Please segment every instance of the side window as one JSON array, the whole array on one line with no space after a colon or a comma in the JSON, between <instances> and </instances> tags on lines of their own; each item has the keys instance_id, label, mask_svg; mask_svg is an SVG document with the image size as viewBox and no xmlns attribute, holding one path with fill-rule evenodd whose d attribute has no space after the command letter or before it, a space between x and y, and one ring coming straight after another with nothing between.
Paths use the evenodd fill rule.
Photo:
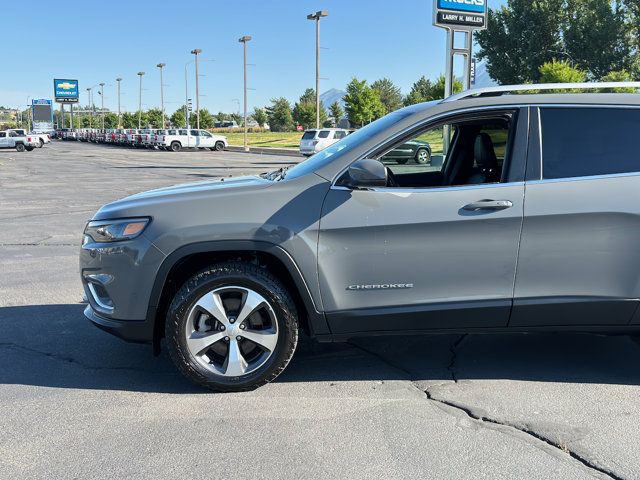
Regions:
<instances>
[{"instance_id":1,"label":"side window","mask_svg":"<svg viewBox=\"0 0 640 480\"><path fill-rule=\"evenodd\" d=\"M195 136L199 136L200 134L201 133L197 130L190 130L190 135Z\"/></svg>"},{"instance_id":2,"label":"side window","mask_svg":"<svg viewBox=\"0 0 640 480\"><path fill-rule=\"evenodd\" d=\"M328 130L323 130L319 132L318 137L319 138L328 138L330 133L330 131Z\"/></svg>"},{"instance_id":3,"label":"side window","mask_svg":"<svg viewBox=\"0 0 640 480\"><path fill-rule=\"evenodd\" d=\"M346 136L346 132L342 131L336 131L334 137L336 139L341 139L345 137Z\"/></svg>"},{"instance_id":4,"label":"side window","mask_svg":"<svg viewBox=\"0 0 640 480\"><path fill-rule=\"evenodd\" d=\"M0 138L6 138L6 132L0 132Z\"/></svg>"},{"instance_id":5,"label":"side window","mask_svg":"<svg viewBox=\"0 0 640 480\"><path fill-rule=\"evenodd\" d=\"M398 187L415 188L489 184L502 182L508 153L508 145L509 135L514 123L511 117L507 114L503 117L464 120L437 126L422 131L387 150L379 158L390 173L390 186Z\"/></svg>"},{"instance_id":6,"label":"side window","mask_svg":"<svg viewBox=\"0 0 640 480\"><path fill-rule=\"evenodd\" d=\"M612 108L549 108L541 108L543 171L543 179L553 179L636 172L640 172L640 154L636 137L640 131L640 109Z\"/></svg>"},{"instance_id":7,"label":"side window","mask_svg":"<svg viewBox=\"0 0 640 480\"><path fill-rule=\"evenodd\" d=\"M200 131L200 136L209 138L213 136L209 133L210 132L205 131Z\"/></svg>"},{"instance_id":8,"label":"side window","mask_svg":"<svg viewBox=\"0 0 640 480\"><path fill-rule=\"evenodd\" d=\"M188 134L187 130L179 130L179 135L186 135Z\"/></svg>"}]
</instances>

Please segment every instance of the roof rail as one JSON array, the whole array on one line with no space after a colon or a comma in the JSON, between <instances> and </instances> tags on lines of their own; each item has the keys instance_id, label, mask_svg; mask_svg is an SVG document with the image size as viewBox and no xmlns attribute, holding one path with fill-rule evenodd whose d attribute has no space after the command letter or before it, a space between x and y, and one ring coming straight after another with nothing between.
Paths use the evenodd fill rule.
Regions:
<instances>
[{"instance_id":1,"label":"roof rail","mask_svg":"<svg viewBox=\"0 0 640 480\"><path fill-rule=\"evenodd\" d=\"M510 85L480 88L467 90L463 92L447 97L443 102L450 102L472 97L495 96L499 96L513 92L533 90L541 90L545 91L552 90L589 89L589 90L598 89L629 88L640 89L640 82L630 82L602 82L580 83L557 83L535 84Z\"/></svg>"}]
</instances>

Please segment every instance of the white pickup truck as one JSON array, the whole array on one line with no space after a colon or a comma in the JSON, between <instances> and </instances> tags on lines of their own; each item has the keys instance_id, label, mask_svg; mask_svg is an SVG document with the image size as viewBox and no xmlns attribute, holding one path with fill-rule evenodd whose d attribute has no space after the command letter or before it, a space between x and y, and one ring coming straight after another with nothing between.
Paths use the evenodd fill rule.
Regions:
<instances>
[{"instance_id":1,"label":"white pickup truck","mask_svg":"<svg viewBox=\"0 0 640 480\"><path fill-rule=\"evenodd\" d=\"M45 133L29 133L24 129L9 129L8 131L16 132L20 136L29 136L34 137L38 148L42 148L46 144L50 143L51 141L49 134Z\"/></svg>"},{"instance_id":2,"label":"white pickup truck","mask_svg":"<svg viewBox=\"0 0 640 480\"><path fill-rule=\"evenodd\" d=\"M29 135L22 135L14 130L7 130L5 131L0 131L0 148L15 148L18 152L29 151L33 150L39 144L40 140L37 136Z\"/></svg>"},{"instance_id":3,"label":"white pickup truck","mask_svg":"<svg viewBox=\"0 0 640 480\"><path fill-rule=\"evenodd\" d=\"M159 136L157 143L158 147L175 152L179 151L183 148L197 148L202 149L207 148L211 150L220 151L225 149L228 144L226 136L214 135L207 131L202 129L168 129L166 134Z\"/></svg>"}]
</instances>

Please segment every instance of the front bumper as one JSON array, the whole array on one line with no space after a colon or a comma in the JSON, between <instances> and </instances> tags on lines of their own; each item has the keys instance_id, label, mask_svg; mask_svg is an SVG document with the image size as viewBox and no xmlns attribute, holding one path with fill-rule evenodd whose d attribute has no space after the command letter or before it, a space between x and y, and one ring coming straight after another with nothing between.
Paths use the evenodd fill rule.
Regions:
<instances>
[{"instance_id":1,"label":"front bumper","mask_svg":"<svg viewBox=\"0 0 640 480\"><path fill-rule=\"evenodd\" d=\"M149 311L151 293L158 270L166 257L143 235L131 240L111 243L97 243L86 237L80 253L80 274L86 297L93 312L105 321L122 322L129 322L133 325L139 324L149 317Z\"/></svg>"},{"instance_id":2,"label":"front bumper","mask_svg":"<svg viewBox=\"0 0 640 480\"><path fill-rule=\"evenodd\" d=\"M154 322L148 319L139 321L123 320L110 319L101 316L93 309L91 305L87 305L84 311L84 315L97 327L120 338L130 342L141 343L150 343L153 341L154 329Z\"/></svg>"}]
</instances>

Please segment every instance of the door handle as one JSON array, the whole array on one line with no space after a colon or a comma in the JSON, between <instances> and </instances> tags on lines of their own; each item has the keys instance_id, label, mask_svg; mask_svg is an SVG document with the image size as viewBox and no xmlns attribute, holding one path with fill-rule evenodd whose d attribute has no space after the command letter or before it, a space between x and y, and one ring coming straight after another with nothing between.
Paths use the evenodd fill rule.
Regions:
<instances>
[{"instance_id":1,"label":"door handle","mask_svg":"<svg viewBox=\"0 0 640 480\"><path fill-rule=\"evenodd\" d=\"M513 206L512 202L508 200L495 200L485 199L465 205L462 209L468 211L491 210L495 211L507 209Z\"/></svg>"}]
</instances>

